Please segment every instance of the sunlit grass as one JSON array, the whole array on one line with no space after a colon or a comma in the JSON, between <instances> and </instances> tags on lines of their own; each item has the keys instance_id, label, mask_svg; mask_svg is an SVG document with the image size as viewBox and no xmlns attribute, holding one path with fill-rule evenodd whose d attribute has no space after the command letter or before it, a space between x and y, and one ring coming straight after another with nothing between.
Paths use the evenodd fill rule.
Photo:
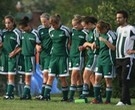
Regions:
<instances>
[{"instance_id":1,"label":"sunlit grass","mask_svg":"<svg viewBox=\"0 0 135 110\"><path fill-rule=\"evenodd\" d=\"M120 100L118 99L112 99L112 103L110 104L98 104L82 103L75 103L63 102L59 101L61 100L61 97L59 96L52 96L51 101L39 101L34 99L34 98L31 100L19 100L19 98L17 98L13 100L3 100L2 96L0 99L0 110L120 110L118 109L125 110L135 110L135 99L132 99L132 103L134 103L130 106L124 106L118 107L114 105ZM88 98L89 102L92 98Z\"/></svg>"}]
</instances>

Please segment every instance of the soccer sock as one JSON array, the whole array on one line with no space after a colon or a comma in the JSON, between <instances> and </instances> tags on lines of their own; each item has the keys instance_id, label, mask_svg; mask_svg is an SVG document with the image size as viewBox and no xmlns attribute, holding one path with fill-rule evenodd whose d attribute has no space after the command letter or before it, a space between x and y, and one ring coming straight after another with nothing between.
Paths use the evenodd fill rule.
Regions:
<instances>
[{"instance_id":1,"label":"soccer sock","mask_svg":"<svg viewBox=\"0 0 135 110\"><path fill-rule=\"evenodd\" d=\"M112 87L107 87L106 90L106 101L109 102L110 102L111 97L112 93Z\"/></svg>"},{"instance_id":2,"label":"soccer sock","mask_svg":"<svg viewBox=\"0 0 135 110\"><path fill-rule=\"evenodd\" d=\"M7 93L5 93L9 96L12 96L13 94L14 88L14 84L9 83L7 87Z\"/></svg>"},{"instance_id":3,"label":"soccer sock","mask_svg":"<svg viewBox=\"0 0 135 110\"><path fill-rule=\"evenodd\" d=\"M68 98L68 89L69 91L68 86L65 87L62 87L63 99L67 100Z\"/></svg>"},{"instance_id":4,"label":"soccer sock","mask_svg":"<svg viewBox=\"0 0 135 110\"><path fill-rule=\"evenodd\" d=\"M42 85L41 95L43 96L44 95L45 87L46 84L44 82Z\"/></svg>"},{"instance_id":5,"label":"soccer sock","mask_svg":"<svg viewBox=\"0 0 135 110\"><path fill-rule=\"evenodd\" d=\"M76 86L75 85L71 85L70 87L69 98L70 99L74 99L74 95L76 90Z\"/></svg>"},{"instance_id":6,"label":"soccer sock","mask_svg":"<svg viewBox=\"0 0 135 110\"><path fill-rule=\"evenodd\" d=\"M23 97L27 97L26 96L30 97L31 96L30 91L30 86L29 85L25 85L24 88Z\"/></svg>"},{"instance_id":7,"label":"soccer sock","mask_svg":"<svg viewBox=\"0 0 135 110\"><path fill-rule=\"evenodd\" d=\"M46 84L44 92L44 97L46 98L50 98L50 94L52 86L47 84Z\"/></svg>"},{"instance_id":8,"label":"soccer sock","mask_svg":"<svg viewBox=\"0 0 135 110\"><path fill-rule=\"evenodd\" d=\"M83 89L83 85L78 85L77 88L78 93L79 97L81 96Z\"/></svg>"},{"instance_id":9,"label":"soccer sock","mask_svg":"<svg viewBox=\"0 0 135 110\"><path fill-rule=\"evenodd\" d=\"M101 85L94 85L94 95L95 99L98 99L96 100L101 101L102 100L101 97L100 88L101 90Z\"/></svg>"},{"instance_id":10,"label":"soccer sock","mask_svg":"<svg viewBox=\"0 0 135 110\"><path fill-rule=\"evenodd\" d=\"M85 97L89 95L89 85L85 83L84 85L83 83L83 88L82 95Z\"/></svg>"}]
</instances>

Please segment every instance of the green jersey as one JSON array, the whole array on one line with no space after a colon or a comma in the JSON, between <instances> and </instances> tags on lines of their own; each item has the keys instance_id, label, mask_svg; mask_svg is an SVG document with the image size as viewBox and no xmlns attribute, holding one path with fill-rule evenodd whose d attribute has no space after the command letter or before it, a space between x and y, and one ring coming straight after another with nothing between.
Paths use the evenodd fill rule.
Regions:
<instances>
[{"instance_id":1,"label":"green jersey","mask_svg":"<svg viewBox=\"0 0 135 110\"><path fill-rule=\"evenodd\" d=\"M59 29L55 29L51 27L49 30L49 33L52 40L52 44L51 55L58 56L68 56L68 42L70 35L66 28L64 28L63 24Z\"/></svg>"},{"instance_id":2,"label":"green jersey","mask_svg":"<svg viewBox=\"0 0 135 110\"><path fill-rule=\"evenodd\" d=\"M52 46L52 41L49 35L49 28L47 28L42 25L41 24L38 28L39 40L40 38L42 48L41 55L42 56L50 55L50 53Z\"/></svg>"},{"instance_id":3,"label":"green jersey","mask_svg":"<svg viewBox=\"0 0 135 110\"><path fill-rule=\"evenodd\" d=\"M22 32L22 45L21 43L22 47L22 54L25 56L34 56L35 54L35 48L36 44L39 44L40 42L38 34L36 30L34 29L33 29L29 32Z\"/></svg>"},{"instance_id":4,"label":"green jersey","mask_svg":"<svg viewBox=\"0 0 135 110\"><path fill-rule=\"evenodd\" d=\"M4 54L9 54L11 52L17 47L20 45L20 31L16 28L10 31L8 30L3 30L2 39L3 45L2 52L6 53Z\"/></svg>"},{"instance_id":5,"label":"green jersey","mask_svg":"<svg viewBox=\"0 0 135 110\"><path fill-rule=\"evenodd\" d=\"M88 35L84 30L80 30L72 29L71 43L70 53L70 57L76 57L80 56L84 57L85 53L84 55L85 51L79 51L79 46L81 46L86 42Z\"/></svg>"},{"instance_id":6,"label":"green jersey","mask_svg":"<svg viewBox=\"0 0 135 110\"><path fill-rule=\"evenodd\" d=\"M115 51L113 51L110 49L109 48L104 42L100 41L100 46L99 57L98 62L99 62L104 65L105 64L110 64L114 65L115 63ZM108 41L112 44L115 45L116 43L116 34L114 32L110 31L109 31L105 34L104 34L99 35Z\"/></svg>"},{"instance_id":7,"label":"green jersey","mask_svg":"<svg viewBox=\"0 0 135 110\"><path fill-rule=\"evenodd\" d=\"M94 30L90 30L88 33L88 35L87 42L91 43L95 42L98 47L99 45L99 38L98 40L99 35L96 30L95 28ZM87 53L89 56L97 54L98 56L99 52L99 49L94 49L93 51L90 47L87 52Z\"/></svg>"}]
</instances>

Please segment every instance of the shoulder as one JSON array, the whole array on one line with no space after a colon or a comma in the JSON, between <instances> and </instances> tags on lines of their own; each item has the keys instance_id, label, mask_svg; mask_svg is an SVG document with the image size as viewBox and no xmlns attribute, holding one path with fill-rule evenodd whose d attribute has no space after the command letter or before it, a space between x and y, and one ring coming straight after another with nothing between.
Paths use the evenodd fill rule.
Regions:
<instances>
[{"instance_id":1,"label":"shoulder","mask_svg":"<svg viewBox=\"0 0 135 110\"><path fill-rule=\"evenodd\" d=\"M37 31L39 31L45 27L43 25L39 25L37 29Z\"/></svg>"},{"instance_id":2,"label":"shoulder","mask_svg":"<svg viewBox=\"0 0 135 110\"><path fill-rule=\"evenodd\" d=\"M31 33L35 35L36 36L38 36L38 31L36 29L32 29Z\"/></svg>"},{"instance_id":3,"label":"shoulder","mask_svg":"<svg viewBox=\"0 0 135 110\"><path fill-rule=\"evenodd\" d=\"M114 41L117 37L116 38L116 33L114 31L110 30L107 32L108 37L110 37L114 39Z\"/></svg>"}]
</instances>

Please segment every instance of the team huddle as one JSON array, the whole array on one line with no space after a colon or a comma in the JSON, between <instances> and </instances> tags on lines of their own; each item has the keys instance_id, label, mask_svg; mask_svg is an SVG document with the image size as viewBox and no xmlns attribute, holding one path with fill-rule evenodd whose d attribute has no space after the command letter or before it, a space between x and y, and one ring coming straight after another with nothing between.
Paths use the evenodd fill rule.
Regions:
<instances>
[{"instance_id":1,"label":"team huddle","mask_svg":"<svg viewBox=\"0 0 135 110\"><path fill-rule=\"evenodd\" d=\"M62 101L70 102L74 102L74 96L76 91L78 91L78 98L86 100L90 93L90 87L93 86L94 94L94 99L90 103L94 104L98 104L102 103L109 104L111 103L112 89L112 79L118 76L121 90L120 92L121 94L120 101L116 104L117 106L126 105L131 105L129 89L130 74L132 69L133 61L135 57L134 43L135 39L135 28L127 23L128 16L127 11L121 10L116 13L116 20L119 26L116 32L111 30L111 25L105 21L99 20L92 16L83 16L76 14L71 21L72 25L72 29L62 24L60 15L56 14L51 16L47 13L43 13L40 17L41 25L37 29L33 29L29 23L29 18L25 17L18 23L17 27L14 19L11 15L5 16L4 21L5 25L5 29L2 30L0 38L0 46L1 50L0 63L0 72L7 74L7 84L6 93L3 99L14 99L14 90L15 76L18 72L25 75L25 84L23 94L20 98L20 100L28 100L32 99L31 94L30 87L31 81L31 77L35 70L35 56L39 56L39 63L42 71L43 77L43 81L41 94L37 95L35 99L48 101L52 99L50 95L53 81L56 76L60 79L61 88L62 92ZM101 89L101 80L104 78L106 86L106 96L105 101L102 100ZM68 79L70 75L70 86Z\"/></svg>"}]
</instances>

